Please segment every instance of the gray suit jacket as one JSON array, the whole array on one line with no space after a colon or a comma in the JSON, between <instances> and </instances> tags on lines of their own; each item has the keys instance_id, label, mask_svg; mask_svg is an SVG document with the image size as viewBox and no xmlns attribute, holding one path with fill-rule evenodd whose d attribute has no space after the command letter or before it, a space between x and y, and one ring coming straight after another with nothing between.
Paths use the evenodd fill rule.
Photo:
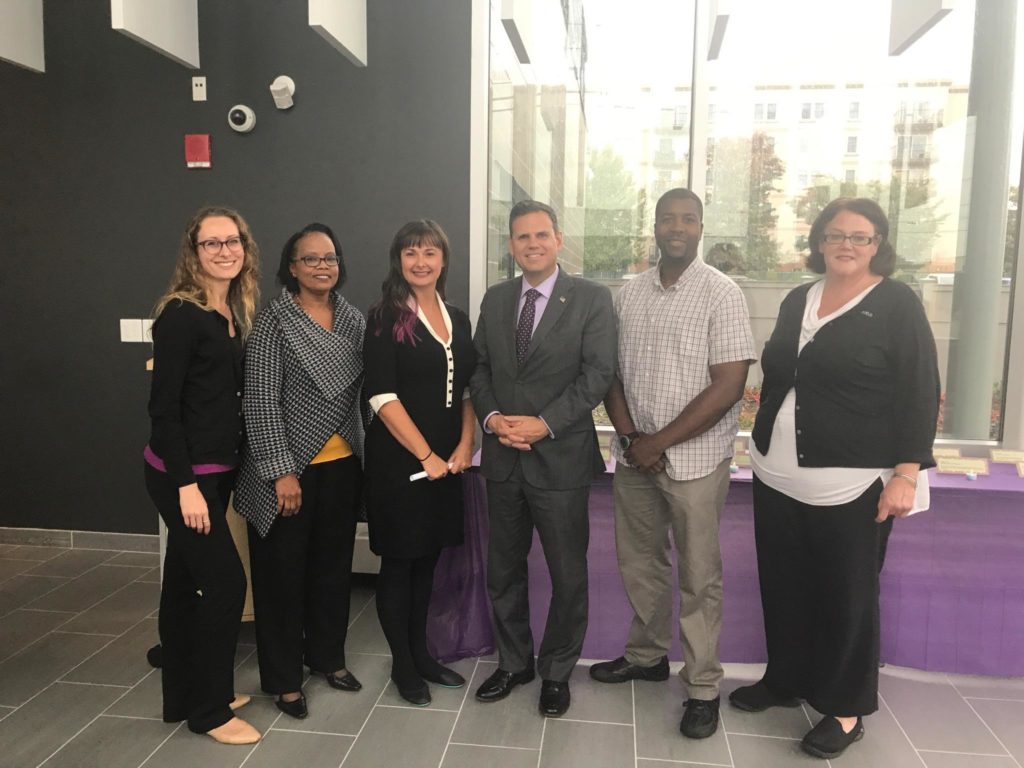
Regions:
<instances>
[{"instance_id":1,"label":"gray suit jacket","mask_svg":"<svg viewBox=\"0 0 1024 768\"><path fill-rule=\"evenodd\" d=\"M507 481L518 457L525 481L538 488L561 490L588 486L595 475L605 470L591 413L608 392L615 371L616 325L609 289L581 278L567 276L561 269L543 316L533 336L523 366L517 364L515 348L516 312L523 278L511 279L490 288L484 296L474 338L479 360L470 384L474 408L480 421L495 410L508 415L541 416L554 434L554 439L546 437L533 444L532 450L523 452L501 445L495 435L484 433L482 450L481 471L488 480Z\"/></svg>"}]
</instances>

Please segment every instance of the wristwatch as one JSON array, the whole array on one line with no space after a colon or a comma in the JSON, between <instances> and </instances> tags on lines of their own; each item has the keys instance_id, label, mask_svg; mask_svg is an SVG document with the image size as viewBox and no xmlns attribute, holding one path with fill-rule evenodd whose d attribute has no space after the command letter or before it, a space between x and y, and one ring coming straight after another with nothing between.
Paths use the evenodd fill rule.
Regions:
<instances>
[{"instance_id":1,"label":"wristwatch","mask_svg":"<svg viewBox=\"0 0 1024 768\"><path fill-rule=\"evenodd\" d=\"M620 447L623 451L627 451L631 445L640 435L639 431L634 431L627 434L618 436Z\"/></svg>"}]
</instances>

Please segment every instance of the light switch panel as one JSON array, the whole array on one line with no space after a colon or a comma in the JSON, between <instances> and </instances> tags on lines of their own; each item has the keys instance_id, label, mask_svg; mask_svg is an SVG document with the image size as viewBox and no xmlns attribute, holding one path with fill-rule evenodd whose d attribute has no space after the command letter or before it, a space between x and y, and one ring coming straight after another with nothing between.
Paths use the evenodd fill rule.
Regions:
<instances>
[{"instance_id":1,"label":"light switch panel","mask_svg":"<svg viewBox=\"0 0 1024 768\"><path fill-rule=\"evenodd\" d=\"M143 331L142 320L138 319L120 319L120 333L122 342L143 342Z\"/></svg>"}]
</instances>

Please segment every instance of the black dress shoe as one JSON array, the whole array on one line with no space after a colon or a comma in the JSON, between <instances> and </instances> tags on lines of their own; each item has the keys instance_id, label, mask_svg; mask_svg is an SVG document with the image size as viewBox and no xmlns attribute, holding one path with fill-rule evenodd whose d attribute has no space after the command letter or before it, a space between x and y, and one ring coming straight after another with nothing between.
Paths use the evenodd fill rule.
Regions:
<instances>
[{"instance_id":1,"label":"black dress shoe","mask_svg":"<svg viewBox=\"0 0 1024 768\"><path fill-rule=\"evenodd\" d=\"M762 680L755 684L738 688L729 694L729 700L732 706L747 712L761 712L773 707L794 707L799 706L800 702L797 698L779 696L772 692Z\"/></svg>"},{"instance_id":2,"label":"black dress shoe","mask_svg":"<svg viewBox=\"0 0 1024 768\"><path fill-rule=\"evenodd\" d=\"M832 716L826 716L813 728L806 734L801 743L802 750L814 756L825 759L830 759L838 756L851 744L863 738L864 728L860 716L851 731L846 733L837 719Z\"/></svg>"},{"instance_id":3,"label":"black dress shoe","mask_svg":"<svg viewBox=\"0 0 1024 768\"><path fill-rule=\"evenodd\" d=\"M547 680L543 680L539 703L539 711L543 716L555 718L560 717L566 713L569 708L571 699L568 681L562 682Z\"/></svg>"},{"instance_id":4,"label":"black dress shoe","mask_svg":"<svg viewBox=\"0 0 1024 768\"><path fill-rule=\"evenodd\" d=\"M299 698L293 701L285 701L279 697L274 701L277 707L280 711L289 716L298 719L305 719L308 715L307 703L304 695L300 694Z\"/></svg>"},{"instance_id":5,"label":"black dress shoe","mask_svg":"<svg viewBox=\"0 0 1024 768\"><path fill-rule=\"evenodd\" d=\"M476 692L475 696L478 701L485 702L493 702L503 699L509 695L515 686L528 683L534 679L536 672L531 668L515 673L505 671L499 668L486 679Z\"/></svg>"},{"instance_id":6,"label":"black dress shoe","mask_svg":"<svg viewBox=\"0 0 1024 768\"><path fill-rule=\"evenodd\" d=\"M720 697L710 700L690 699L686 701L684 713L680 725L680 730L683 735L692 739L700 739L707 738L714 734L718 727L719 721L719 711Z\"/></svg>"},{"instance_id":7,"label":"black dress shoe","mask_svg":"<svg viewBox=\"0 0 1024 768\"><path fill-rule=\"evenodd\" d=\"M614 660L595 664L590 667L590 676L597 681L603 683L619 683L637 679L651 681L666 681L669 676L669 666L667 657L662 657L656 664L649 666L641 666L630 663L623 656Z\"/></svg>"},{"instance_id":8,"label":"black dress shoe","mask_svg":"<svg viewBox=\"0 0 1024 768\"><path fill-rule=\"evenodd\" d=\"M360 682L347 669L342 675L338 675L333 672L325 672L321 673L330 687L339 690L354 692L361 690L362 686Z\"/></svg>"},{"instance_id":9,"label":"black dress shoe","mask_svg":"<svg viewBox=\"0 0 1024 768\"><path fill-rule=\"evenodd\" d=\"M409 703L418 707L424 707L429 705L432 700L428 687L424 684L410 688L406 688L395 683L395 686L400 696Z\"/></svg>"},{"instance_id":10,"label":"black dress shoe","mask_svg":"<svg viewBox=\"0 0 1024 768\"><path fill-rule=\"evenodd\" d=\"M417 671L424 680L448 688L462 688L465 684L465 678L455 671L440 664L431 658L428 662L420 663L415 664Z\"/></svg>"}]
</instances>

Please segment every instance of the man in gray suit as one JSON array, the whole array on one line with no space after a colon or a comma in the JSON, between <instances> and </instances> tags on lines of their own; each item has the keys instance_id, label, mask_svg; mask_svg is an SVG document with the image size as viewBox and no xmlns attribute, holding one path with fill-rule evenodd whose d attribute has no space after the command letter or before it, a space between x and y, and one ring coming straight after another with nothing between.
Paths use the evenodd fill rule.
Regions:
<instances>
[{"instance_id":1,"label":"man in gray suit","mask_svg":"<svg viewBox=\"0 0 1024 768\"><path fill-rule=\"evenodd\" d=\"M566 713L570 703L568 679L579 657L587 625L588 607L587 548L589 539L588 496L593 476L605 470L591 414L608 390L614 374L616 331L610 293L605 287L563 273L556 261L563 242L554 210L541 203L526 200L515 205L509 215L509 249L524 275L489 288L483 300L474 339L479 363L471 382L473 404L484 430L481 469L487 481L490 530L488 557L488 588L494 614L500 667L477 689L476 698L487 703L505 698L515 686L534 679L534 645L529 622L527 557L536 527L543 547L552 582L552 599L536 665L543 679L539 707L542 714L555 718Z\"/></svg>"}]
</instances>

